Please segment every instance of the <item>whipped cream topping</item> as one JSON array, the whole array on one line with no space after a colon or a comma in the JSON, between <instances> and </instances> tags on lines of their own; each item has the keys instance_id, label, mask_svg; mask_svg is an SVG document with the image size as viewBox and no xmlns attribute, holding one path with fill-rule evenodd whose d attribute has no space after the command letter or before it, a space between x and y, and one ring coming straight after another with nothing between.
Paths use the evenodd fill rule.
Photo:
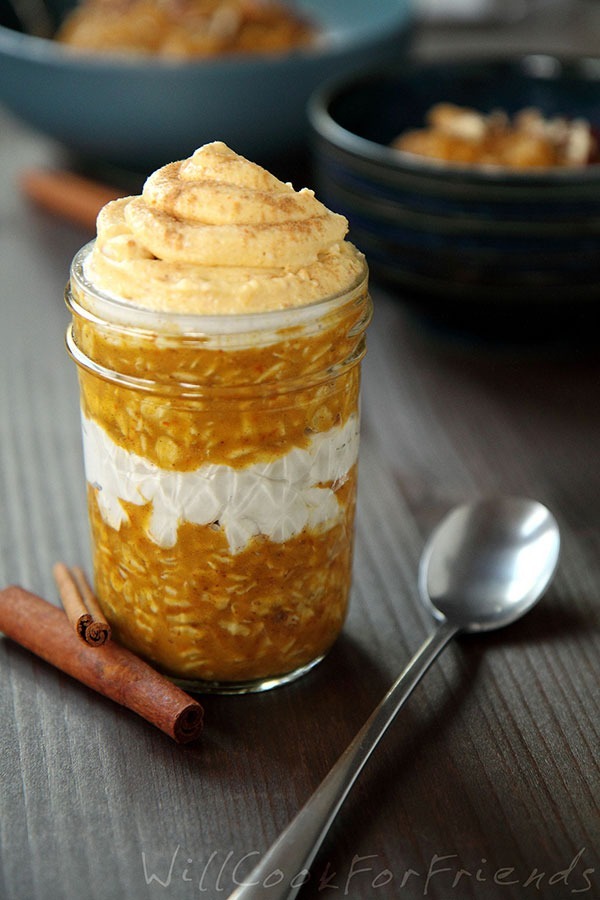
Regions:
<instances>
[{"instance_id":1,"label":"whipped cream topping","mask_svg":"<svg viewBox=\"0 0 600 900\"><path fill-rule=\"evenodd\" d=\"M364 270L364 259L352 244L344 240L348 226L345 218L328 210L308 188L297 191L259 166L239 156L219 141L200 147L189 159L168 164L149 177L141 195L109 202L98 215L96 243L88 265L87 276L99 289L148 309L204 314L257 312L304 305L349 288Z\"/></svg>"},{"instance_id":2,"label":"whipped cream topping","mask_svg":"<svg viewBox=\"0 0 600 900\"><path fill-rule=\"evenodd\" d=\"M219 527L224 530L232 554L244 549L253 536L264 535L274 542L283 542L308 529L333 527L341 512L334 490L345 480L358 455L359 425L357 416L351 416L345 424L314 435L306 449L295 448L272 462L256 464L240 469L221 464L204 464L194 471L172 472L118 446L96 422L84 416L82 425L86 479L97 490L96 497L103 520L117 531L128 518L121 500L137 505L152 504L147 536L164 549L176 545L178 527L182 522Z\"/></svg>"}]
</instances>

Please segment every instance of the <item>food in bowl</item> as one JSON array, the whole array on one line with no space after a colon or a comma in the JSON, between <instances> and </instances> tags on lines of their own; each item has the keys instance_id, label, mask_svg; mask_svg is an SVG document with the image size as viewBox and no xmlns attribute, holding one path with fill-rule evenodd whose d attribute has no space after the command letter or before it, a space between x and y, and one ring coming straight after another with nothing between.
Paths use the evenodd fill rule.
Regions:
<instances>
[{"instance_id":1,"label":"food in bowl","mask_svg":"<svg viewBox=\"0 0 600 900\"><path fill-rule=\"evenodd\" d=\"M427 128L406 130L392 141L391 147L422 156L454 163L503 166L515 169L546 167L585 166L598 160L599 148L589 123L583 118L569 119L557 116L546 118L535 108L522 109L511 118L502 110L495 110L488 114L450 103L438 103L431 107L425 117Z\"/></svg>"},{"instance_id":2,"label":"food in bowl","mask_svg":"<svg viewBox=\"0 0 600 900\"><path fill-rule=\"evenodd\" d=\"M85 0L67 16L56 36L57 40L81 50L96 52L117 52L160 56L170 58L201 58L233 53L279 53L305 46L316 39L317 31L307 20L277 0Z\"/></svg>"},{"instance_id":3,"label":"food in bowl","mask_svg":"<svg viewBox=\"0 0 600 900\"><path fill-rule=\"evenodd\" d=\"M199 149L188 159L162 167L148 179L141 196L113 201L99 215L97 240L75 256L67 298L74 319L67 344L79 368L86 473L97 596L118 640L166 673L191 687L227 691L263 689L298 676L319 661L333 643L344 622L350 587L359 429L359 368L371 309L364 256L346 239L347 221L321 204L310 190L297 191L217 141Z\"/></svg>"}]
</instances>

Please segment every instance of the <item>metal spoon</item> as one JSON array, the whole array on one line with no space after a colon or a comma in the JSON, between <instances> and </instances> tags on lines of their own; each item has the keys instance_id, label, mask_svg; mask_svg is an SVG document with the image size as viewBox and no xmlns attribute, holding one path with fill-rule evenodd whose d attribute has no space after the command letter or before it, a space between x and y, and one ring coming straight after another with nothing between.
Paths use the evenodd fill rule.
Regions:
<instances>
[{"instance_id":1,"label":"metal spoon","mask_svg":"<svg viewBox=\"0 0 600 900\"><path fill-rule=\"evenodd\" d=\"M309 868L338 811L377 744L423 675L447 643L460 632L486 631L508 625L529 610L541 597L551 580L558 562L560 537L556 520L546 507L535 501L514 496L480 500L454 509L434 530L425 548L420 564L419 585L421 600L437 622L437 626L312 796L252 871L230 896L229 900L291 900L310 877Z\"/></svg>"}]
</instances>

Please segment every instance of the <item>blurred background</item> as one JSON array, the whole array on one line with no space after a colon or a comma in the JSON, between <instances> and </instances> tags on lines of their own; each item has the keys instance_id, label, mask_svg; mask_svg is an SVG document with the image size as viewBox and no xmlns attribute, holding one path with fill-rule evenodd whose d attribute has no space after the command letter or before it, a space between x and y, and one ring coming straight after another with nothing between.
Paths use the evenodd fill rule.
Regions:
<instances>
[{"instance_id":1,"label":"blurred background","mask_svg":"<svg viewBox=\"0 0 600 900\"><path fill-rule=\"evenodd\" d=\"M429 58L433 56L478 53L512 53L541 52L545 53L595 55L598 51L598 39L600 32L600 4L595 0L500 0L416 0L415 10L419 24L415 35L414 52Z\"/></svg>"},{"instance_id":2,"label":"blurred background","mask_svg":"<svg viewBox=\"0 0 600 900\"><path fill-rule=\"evenodd\" d=\"M0 103L21 120L86 159L144 173L169 160L187 155L195 146L219 137L250 157L277 166L281 157L293 159L308 137L308 124L304 111L308 97L321 84L335 76L388 65L401 67L407 59L436 60L474 56L537 53L564 55L595 55L600 31L600 5L594 0L369 0L289 0L288 7L315 24L319 33L314 45L284 53L236 55L215 53L208 59L158 59L152 56L76 52L49 38L71 8L74 0L0 0L0 33ZM105 3L107 20L115 15ZM140 17L146 14L140 3Z\"/></svg>"}]
</instances>

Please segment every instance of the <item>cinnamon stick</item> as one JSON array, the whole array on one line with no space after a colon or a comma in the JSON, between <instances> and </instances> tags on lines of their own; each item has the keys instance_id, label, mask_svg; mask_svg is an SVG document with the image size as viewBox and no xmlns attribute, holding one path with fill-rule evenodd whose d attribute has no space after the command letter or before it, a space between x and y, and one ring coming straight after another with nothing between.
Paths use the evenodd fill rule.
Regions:
<instances>
[{"instance_id":1,"label":"cinnamon stick","mask_svg":"<svg viewBox=\"0 0 600 900\"><path fill-rule=\"evenodd\" d=\"M100 646L110 639L111 630L83 571L80 567L75 567L71 570L62 562L54 564L53 573L66 614L81 639L93 646Z\"/></svg>"},{"instance_id":2,"label":"cinnamon stick","mask_svg":"<svg viewBox=\"0 0 600 900\"><path fill-rule=\"evenodd\" d=\"M72 576L76 584L84 604L88 611L92 614L93 618L99 621L105 620L104 614L82 568L74 565L71 569Z\"/></svg>"},{"instance_id":3,"label":"cinnamon stick","mask_svg":"<svg viewBox=\"0 0 600 900\"><path fill-rule=\"evenodd\" d=\"M41 207L54 214L95 231L97 215L102 207L108 202L123 196L123 192L117 189L68 171L48 169L30 169L23 172L20 177L20 186L27 197Z\"/></svg>"},{"instance_id":4,"label":"cinnamon stick","mask_svg":"<svg viewBox=\"0 0 600 900\"><path fill-rule=\"evenodd\" d=\"M62 671L101 694L130 709L180 743L184 743L197 739L203 727L203 708L198 702L131 652L120 646L113 640L100 647L91 647L80 640L70 624L64 611L19 586L10 586L0 591L0 632Z\"/></svg>"},{"instance_id":5,"label":"cinnamon stick","mask_svg":"<svg viewBox=\"0 0 600 900\"><path fill-rule=\"evenodd\" d=\"M64 610L69 621L74 628L77 634L82 640L86 640L86 631L93 621L93 617L90 611L85 605L82 597L67 567L62 563L56 563L53 568L53 575L58 588Z\"/></svg>"}]
</instances>

